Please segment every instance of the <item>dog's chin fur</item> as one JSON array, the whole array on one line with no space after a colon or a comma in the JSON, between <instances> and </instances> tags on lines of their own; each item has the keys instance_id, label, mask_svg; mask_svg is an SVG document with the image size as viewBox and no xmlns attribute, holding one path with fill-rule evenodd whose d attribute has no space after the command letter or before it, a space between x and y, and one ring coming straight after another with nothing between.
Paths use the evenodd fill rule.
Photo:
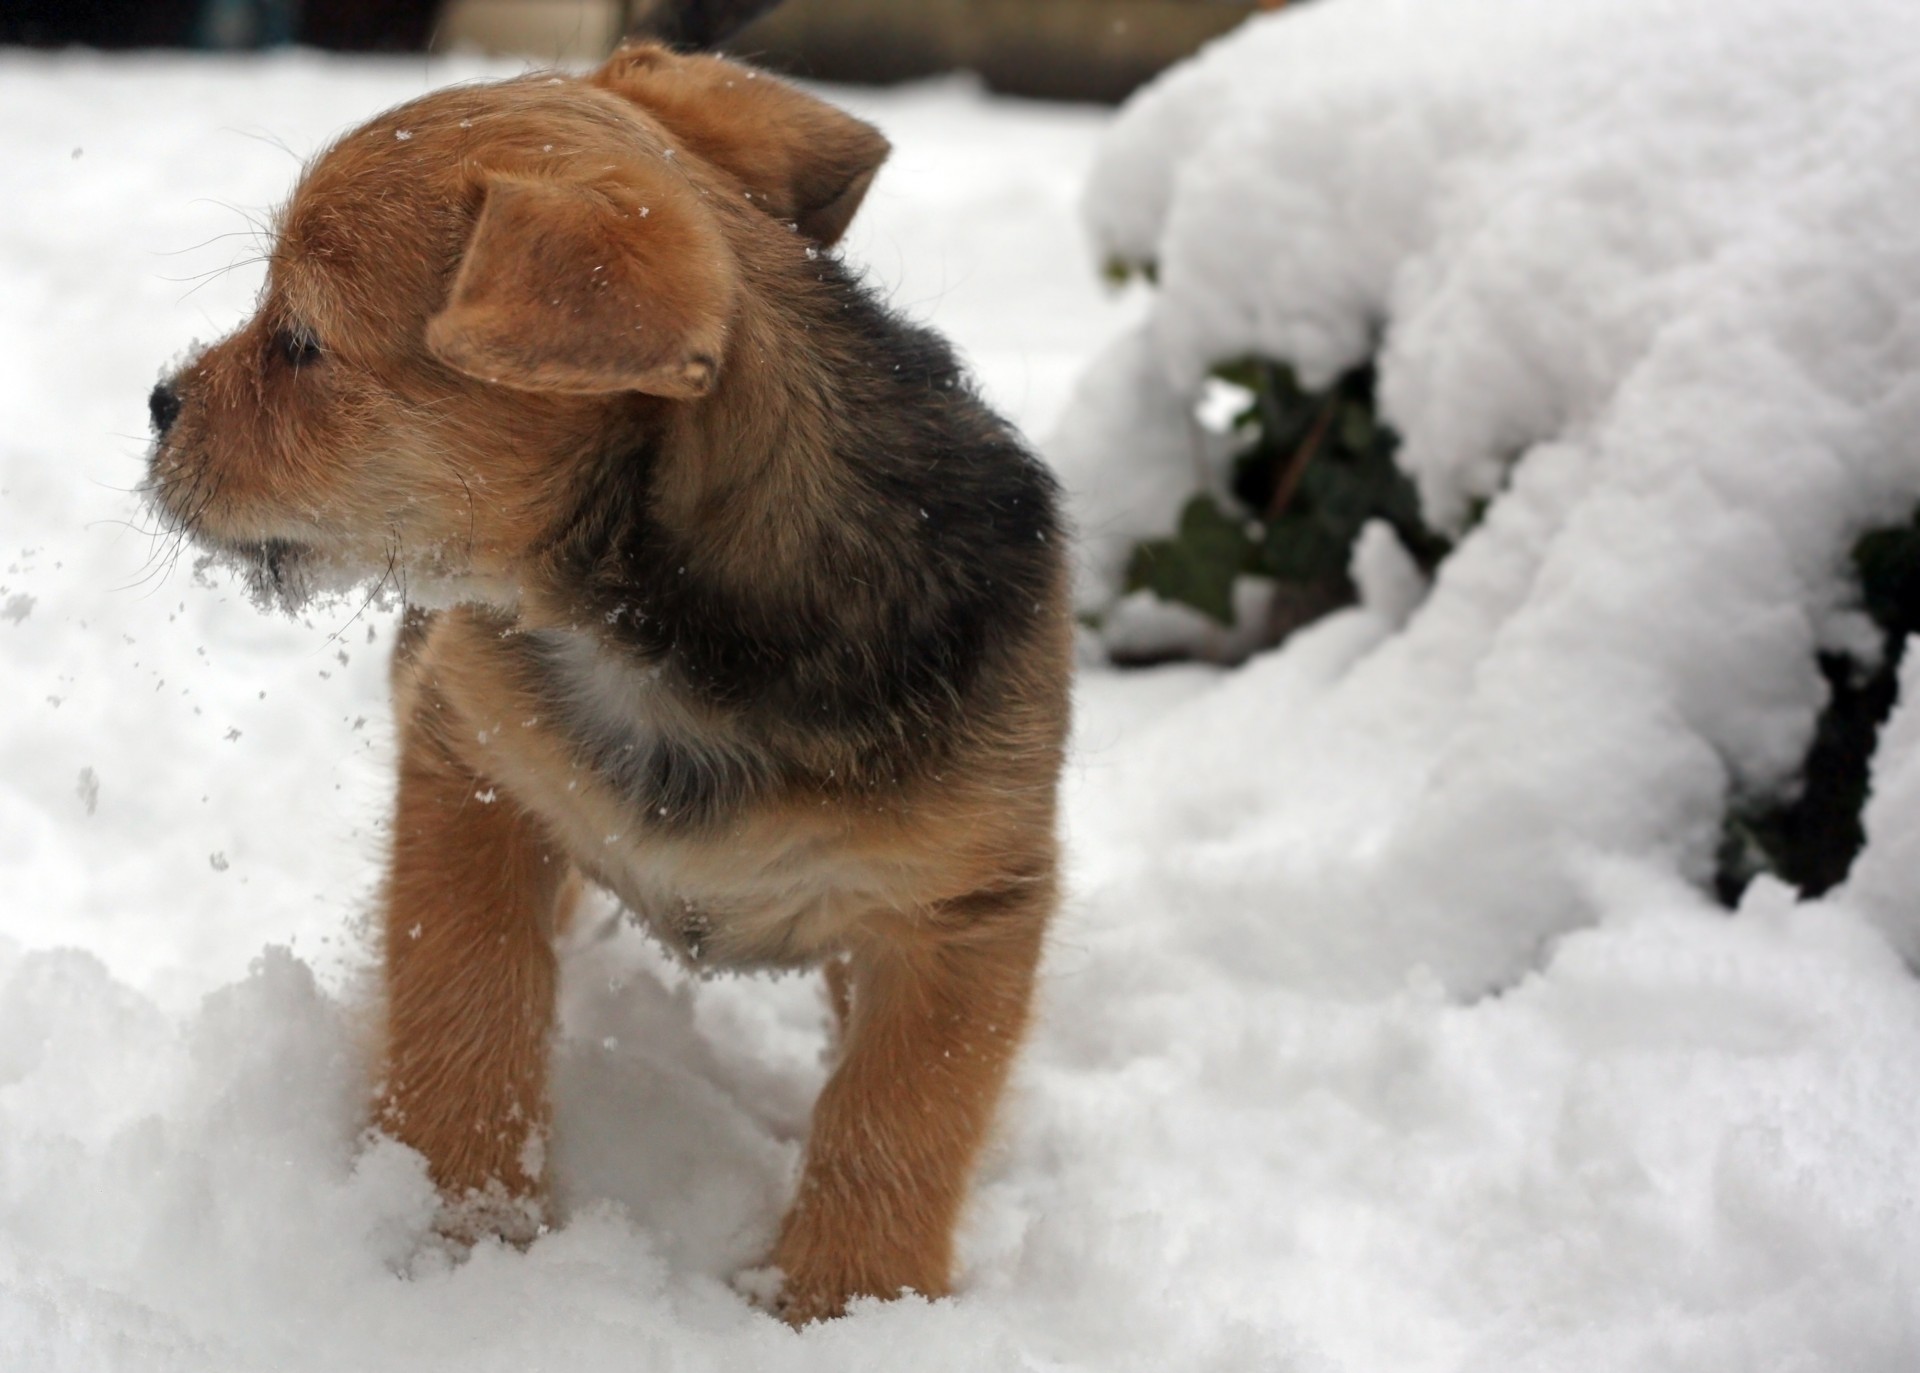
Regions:
<instances>
[{"instance_id":1,"label":"dog's chin fur","mask_svg":"<svg viewBox=\"0 0 1920 1373\"><path fill-rule=\"evenodd\" d=\"M451 567L438 560L403 561L400 555L379 563L331 554L314 546L290 541L272 540L236 545L212 556L212 565L224 566L237 577L252 603L261 610L297 617L345 606L357 611L393 612L406 608L428 613L463 606L484 606L496 611L513 612L519 605L522 590L515 581Z\"/></svg>"},{"instance_id":2,"label":"dog's chin fur","mask_svg":"<svg viewBox=\"0 0 1920 1373\"><path fill-rule=\"evenodd\" d=\"M877 132L806 94L726 61L625 48L590 78L526 79L430 94L347 135L308 169L282 221L260 310L155 392L154 502L266 607L303 615L324 604L408 605L393 659L399 778L383 907L386 1023L377 1120L424 1155L448 1204L447 1230L467 1234L478 1195L531 1223L545 1193L546 1059L555 1017L555 938L583 877L611 889L695 967L825 966L843 1043L814 1119L803 1181L770 1260L786 1275L780 1310L792 1322L839 1314L854 1297L949 1291L956 1220L1026 1021L1042 940L1057 899L1056 792L1065 743L1073 636L1053 478L974 391L946 341L887 308L831 252L888 149Z\"/></svg>"},{"instance_id":3,"label":"dog's chin fur","mask_svg":"<svg viewBox=\"0 0 1920 1373\"><path fill-rule=\"evenodd\" d=\"M464 566L458 555L404 550L397 544L385 558L335 552L315 542L294 538L228 539L179 525L175 515L156 499L148 499L157 519L202 550L192 565L198 577L219 570L231 576L258 610L299 618L344 605L359 611L393 612L409 606L423 613L473 604L508 613L518 608L523 590L511 577L482 574Z\"/></svg>"},{"instance_id":4,"label":"dog's chin fur","mask_svg":"<svg viewBox=\"0 0 1920 1373\"><path fill-rule=\"evenodd\" d=\"M294 616L312 607L317 598L329 595L345 598L359 581L343 569L331 569L302 545L276 540L239 545L229 555L255 605L262 609L278 609Z\"/></svg>"},{"instance_id":5,"label":"dog's chin fur","mask_svg":"<svg viewBox=\"0 0 1920 1373\"><path fill-rule=\"evenodd\" d=\"M193 564L196 577L203 578L216 570L230 575L258 610L298 617L339 604L393 610L405 603L404 582L390 565L375 569L353 561L331 557L306 544L287 539L223 540L197 530L191 536L202 551Z\"/></svg>"}]
</instances>

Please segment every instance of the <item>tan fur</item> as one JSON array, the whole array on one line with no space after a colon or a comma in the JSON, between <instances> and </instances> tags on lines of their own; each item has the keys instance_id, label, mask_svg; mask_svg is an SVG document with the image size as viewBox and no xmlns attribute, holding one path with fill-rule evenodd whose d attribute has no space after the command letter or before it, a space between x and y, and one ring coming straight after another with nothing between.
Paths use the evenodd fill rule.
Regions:
<instances>
[{"instance_id":1,"label":"tan fur","mask_svg":"<svg viewBox=\"0 0 1920 1373\"><path fill-rule=\"evenodd\" d=\"M1034 606L1040 628L997 645L935 768L796 724L774 736L684 692L651 691L644 668L624 662L554 554L553 533L577 499L591 458L635 432L657 436L653 517L690 543L697 573L751 582L768 599L826 593L878 626L891 611L818 558L822 542L865 548L819 402L842 370L872 364L810 334L794 235L831 243L845 228L887 147L866 125L734 63L625 49L588 82L539 78L433 94L348 135L311 170L285 213L260 314L182 374L183 410L154 457L161 502L216 547L285 540L306 555L454 587L455 608L409 618L393 668L401 754L384 918L388 1014L379 1122L427 1157L456 1233L530 1234L541 1213L556 972L552 937L585 873L703 966L827 964L841 1033L840 1062L817 1105L801 1183L772 1257L786 1273L783 1314L797 1322L838 1314L852 1297L950 1290L953 1229L1028 1013L1035 967L1056 895L1055 788L1064 740L1069 629L1060 575ZM540 663L578 659L580 689L724 755L774 749L797 769L717 827L671 824L641 809L593 768L555 720ZM288 361L308 329L325 347L310 376ZM395 140L411 145L404 176L390 162Z\"/></svg>"}]
</instances>

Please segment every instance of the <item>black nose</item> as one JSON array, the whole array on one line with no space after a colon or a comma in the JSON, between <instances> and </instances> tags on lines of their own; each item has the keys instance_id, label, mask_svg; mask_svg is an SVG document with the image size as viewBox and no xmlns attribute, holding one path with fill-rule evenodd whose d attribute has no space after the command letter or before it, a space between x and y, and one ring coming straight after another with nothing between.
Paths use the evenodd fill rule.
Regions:
<instances>
[{"instance_id":1,"label":"black nose","mask_svg":"<svg viewBox=\"0 0 1920 1373\"><path fill-rule=\"evenodd\" d=\"M178 392L166 381L155 385L149 397L149 409L152 426L156 437L164 438L180 412L181 402Z\"/></svg>"}]
</instances>

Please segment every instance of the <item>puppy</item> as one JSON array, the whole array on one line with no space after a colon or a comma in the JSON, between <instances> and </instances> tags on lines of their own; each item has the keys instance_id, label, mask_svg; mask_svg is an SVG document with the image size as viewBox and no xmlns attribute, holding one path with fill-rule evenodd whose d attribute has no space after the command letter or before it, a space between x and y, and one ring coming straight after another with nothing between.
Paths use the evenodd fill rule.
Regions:
<instances>
[{"instance_id":1,"label":"puppy","mask_svg":"<svg viewBox=\"0 0 1920 1373\"><path fill-rule=\"evenodd\" d=\"M543 1212L555 940L578 875L604 886L697 969L828 965L840 1024L838 1061L814 1112L802 1179L771 1259L784 1273L783 1315L795 1323L839 1314L853 1297L949 1291L955 1221L1023 1029L1057 881L1056 790L1066 725L1071 633L1055 487L1012 430L977 398L945 342L881 305L831 253L889 148L875 130L795 89L733 62L634 45L585 80L545 74L429 94L349 133L308 167L282 216L257 314L153 391L152 500L203 547L238 562L262 597L291 605L322 586L398 586L411 606L394 663L399 778L384 905L385 1048L376 1119L427 1158L454 1233L532 1234Z\"/></svg>"}]
</instances>

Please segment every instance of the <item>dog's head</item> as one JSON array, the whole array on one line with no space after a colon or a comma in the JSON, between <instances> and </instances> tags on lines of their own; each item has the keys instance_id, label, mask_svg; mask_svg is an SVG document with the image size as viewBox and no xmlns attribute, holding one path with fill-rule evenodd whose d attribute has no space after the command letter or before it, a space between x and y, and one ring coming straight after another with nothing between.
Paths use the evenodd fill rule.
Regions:
<instances>
[{"instance_id":1,"label":"dog's head","mask_svg":"<svg viewBox=\"0 0 1920 1373\"><path fill-rule=\"evenodd\" d=\"M872 128L779 81L725 60L639 46L623 49L588 79L542 75L435 93L394 110L344 137L312 163L280 216L265 287L253 318L154 388L151 492L163 513L213 551L236 556L272 598L291 601L315 584L360 582L389 572L510 584L518 559L563 515L577 464L651 409L703 402L733 364L729 338L758 264L805 256L839 239L889 147Z\"/></svg>"}]
</instances>

